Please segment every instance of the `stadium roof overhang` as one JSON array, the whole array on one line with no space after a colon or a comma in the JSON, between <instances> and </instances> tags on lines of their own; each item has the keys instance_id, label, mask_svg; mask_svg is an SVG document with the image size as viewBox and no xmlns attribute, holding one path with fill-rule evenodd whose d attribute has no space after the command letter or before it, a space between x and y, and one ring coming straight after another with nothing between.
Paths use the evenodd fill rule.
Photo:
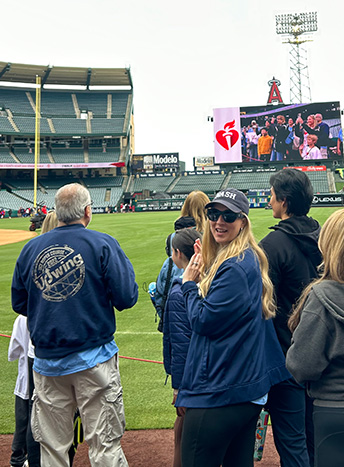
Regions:
<instances>
[{"instance_id":1,"label":"stadium roof overhang","mask_svg":"<svg viewBox=\"0 0 344 467\"><path fill-rule=\"evenodd\" d=\"M130 68L92 68L68 67L45 65L46 66L0 62L0 86L2 82L28 84L36 84L36 76L40 76L42 85L71 86L83 86L88 90L90 86L111 87L130 87L132 90L132 81Z\"/></svg>"}]
</instances>

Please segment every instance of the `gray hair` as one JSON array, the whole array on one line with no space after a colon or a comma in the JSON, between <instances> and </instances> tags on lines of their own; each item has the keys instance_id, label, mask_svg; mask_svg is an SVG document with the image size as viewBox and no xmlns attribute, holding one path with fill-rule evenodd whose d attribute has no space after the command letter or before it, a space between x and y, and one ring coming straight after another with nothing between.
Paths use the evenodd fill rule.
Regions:
<instances>
[{"instance_id":1,"label":"gray hair","mask_svg":"<svg viewBox=\"0 0 344 467\"><path fill-rule=\"evenodd\" d=\"M83 218L84 214L84 210L87 205L91 205L91 199L89 191L83 186L78 183L73 183L62 186L55 195L55 207L58 220L67 224L77 221Z\"/></svg>"}]
</instances>

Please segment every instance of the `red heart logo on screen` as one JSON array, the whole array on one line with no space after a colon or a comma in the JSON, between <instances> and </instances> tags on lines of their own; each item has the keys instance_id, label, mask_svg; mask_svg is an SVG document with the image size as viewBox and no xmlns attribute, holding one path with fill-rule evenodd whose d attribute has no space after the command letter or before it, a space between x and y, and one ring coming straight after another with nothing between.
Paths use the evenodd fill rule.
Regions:
<instances>
[{"instance_id":1,"label":"red heart logo on screen","mask_svg":"<svg viewBox=\"0 0 344 467\"><path fill-rule=\"evenodd\" d=\"M234 128L235 124L235 120L232 120L234 121L228 122L224 125L225 130L219 130L216 134L216 139L217 141L224 149L229 150L229 147L233 147L235 144L239 139L239 134ZM229 138L230 144L229 146L228 142L228 138Z\"/></svg>"},{"instance_id":2,"label":"red heart logo on screen","mask_svg":"<svg viewBox=\"0 0 344 467\"><path fill-rule=\"evenodd\" d=\"M229 150L229 148L227 140L227 136L229 136L227 132L223 130L221 130L216 133L216 139L218 142L224 149Z\"/></svg>"}]
</instances>

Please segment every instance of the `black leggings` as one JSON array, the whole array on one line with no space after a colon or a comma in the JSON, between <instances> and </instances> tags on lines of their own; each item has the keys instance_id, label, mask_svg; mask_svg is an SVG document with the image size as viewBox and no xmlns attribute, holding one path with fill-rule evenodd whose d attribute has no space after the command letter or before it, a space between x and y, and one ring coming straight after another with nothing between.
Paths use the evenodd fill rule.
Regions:
<instances>
[{"instance_id":1,"label":"black leggings","mask_svg":"<svg viewBox=\"0 0 344 467\"><path fill-rule=\"evenodd\" d=\"M313 408L314 433L315 449L315 467L343 467L344 463L344 408L323 407L315 406Z\"/></svg>"},{"instance_id":2,"label":"black leggings","mask_svg":"<svg viewBox=\"0 0 344 467\"><path fill-rule=\"evenodd\" d=\"M218 467L222 465L224 467L253 467L253 461L256 425L259 414L262 408L261 406L249 402L246 403L222 407L202 409L187 409L184 420L182 439L182 467Z\"/></svg>"}]
</instances>

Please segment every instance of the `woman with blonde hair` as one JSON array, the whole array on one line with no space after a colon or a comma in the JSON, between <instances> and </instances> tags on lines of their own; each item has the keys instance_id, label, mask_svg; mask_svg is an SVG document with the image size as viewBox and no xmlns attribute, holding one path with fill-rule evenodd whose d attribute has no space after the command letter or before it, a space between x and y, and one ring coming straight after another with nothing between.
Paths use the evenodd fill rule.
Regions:
<instances>
[{"instance_id":1,"label":"woman with blonde hair","mask_svg":"<svg viewBox=\"0 0 344 467\"><path fill-rule=\"evenodd\" d=\"M43 222L41 230L41 234L43 234L57 227L58 223L58 221L55 210L50 210L47 214Z\"/></svg>"},{"instance_id":2,"label":"woman with blonde hair","mask_svg":"<svg viewBox=\"0 0 344 467\"><path fill-rule=\"evenodd\" d=\"M204 232L205 227L207 218L204 208L206 204L210 202L209 198L204 192L200 191L193 191L186 197L185 201L181 210L181 217L190 216L188 217L193 217L196 223L196 230L200 232Z\"/></svg>"},{"instance_id":3,"label":"woman with blonde hair","mask_svg":"<svg viewBox=\"0 0 344 467\"><path fill-rule=\"evenodd\" d=\"M206 205L208 219L204 233L202 246L196 241L194 254L184 272L182 290L192 333L184 374L176 402L176 407L186 407L182 439L182 465L189 467L211 467L228 466L253 467L253 460L256 422L271 386L290 377L285 367L284 357L275 333L271 319L275 314L272 285L268 275L268 264L264 253L253 237L249 217L249 202L243 193L234 189L226 189L218 193L212 202Z\"/></svg>"},{"instance_id":4,"label":"woman with blonde hair","mask_svg":"<svg viewBox=\"0 0 344 467\"><path fill-rule=\"evenodd\" d=\"M301 296L289 321L290 329L294 332L292 344L288 351L286 363L289 370L299 383L306 383L310 397L314 399L313 406L315 461L315 467L343 467L344 451L344 345L344 226L344 208L333 213L326 221L321 231L319 239L319 248L323 256L323 262L320 266L321 271L320 278L315 280L306 288Z\"/></svg>"}]
</instances>

